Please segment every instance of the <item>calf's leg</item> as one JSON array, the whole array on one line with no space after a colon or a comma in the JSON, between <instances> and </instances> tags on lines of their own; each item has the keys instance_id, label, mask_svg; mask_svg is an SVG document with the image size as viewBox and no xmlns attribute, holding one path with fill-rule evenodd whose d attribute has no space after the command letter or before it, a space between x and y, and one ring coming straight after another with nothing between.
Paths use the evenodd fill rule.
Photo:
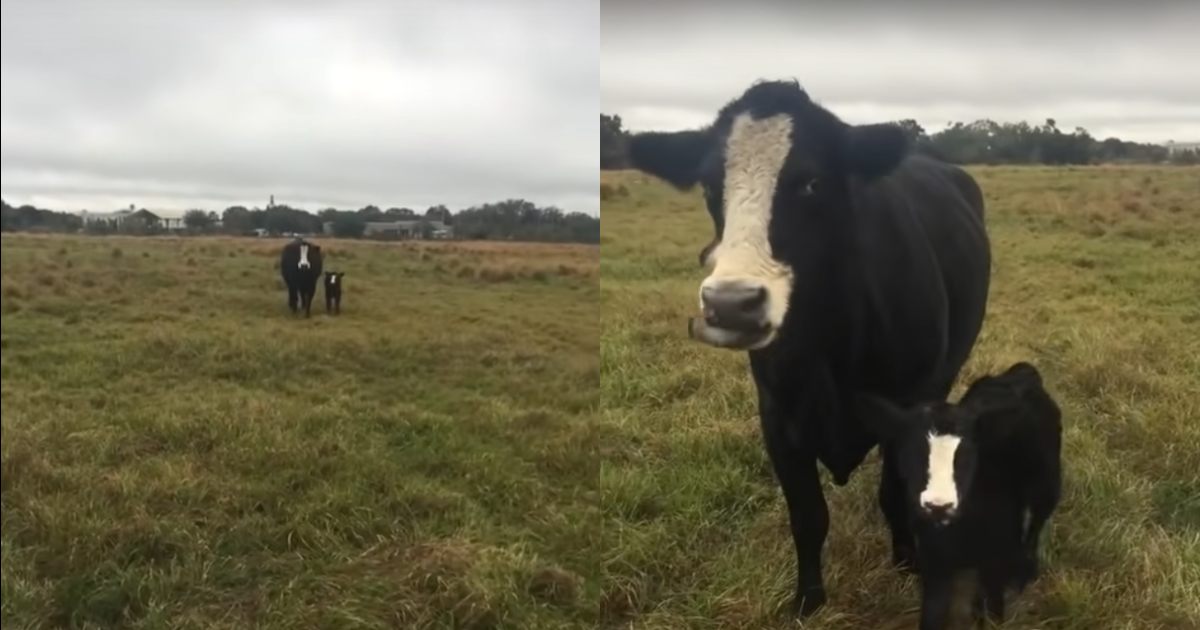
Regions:
<instances>
[{"instance_id":1,"label":"calf's leg","mask_svg":"<svg viewBox=\"0 0 1200 630\"><path fill-rule=\"evenodd\" d=\"M1030 520L1028 528L1025 533L1023 546L1026 566L1022 580L1022 586L1038 579L1040 575L1040 536L1048 520L1057 507L1061 494L1061 478L1056 478L1055 482L1038 489L1029 502Z\"/></svg>"},{"instance_id":2,"label":"calf's leg","mask_svg":"<svg viewBox=\"0 0 1200 630\"><path fill-rule=\"evenodd\" d=\"M919 630L947 630L953 601L954 587L954 575L947 571L939 571L933 572L926 570L921 577L921 606L919 626Z\"/></svg>"}]
</instances>

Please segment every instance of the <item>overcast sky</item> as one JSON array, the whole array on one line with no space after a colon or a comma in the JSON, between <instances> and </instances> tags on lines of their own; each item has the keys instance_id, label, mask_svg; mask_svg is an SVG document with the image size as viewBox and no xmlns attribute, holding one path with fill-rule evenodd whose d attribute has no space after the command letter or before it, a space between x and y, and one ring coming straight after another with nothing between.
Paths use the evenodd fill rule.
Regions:
<instances>
[{"instance_id":1,"label":"overcast sky","mask_svg":"<svg viewBox=\"0 0 1200 630\"><path fill-rule=\"evenodd\" d=\"M2 192L6 202L65 210L111 211L131 204L177 214L194 207L219 211L232 204L264 206L272 193L278 202L309 209L403 206L421 210L441 202L454 209L512 197L597 214L598 140L596 121L599 3L595 0L400 0L259 0L240 2L189 0L3 0L2 7Z\"/></svg>"},{"instance_id":2,"label":"overcast sky","mask_svg":"<svg viewBox=\"0 0 1200 630\"><path fill-rule=\"evenodd\" d=\"M1142 0L1126 3L1076 3L1015 0L988 14L969 3L891 3L892 9L879 9L879 2L796 3L743 1L722 4L726 8L680 7L678 3L605 0L602 13L601 111L620 115L629 130L678 129L709 124L720 107L760 78L796 78L819 101L850 122L874 122L914 118L932 132L944 128L947 122L983 119L1040 123L1051 117L1065 130L1081 125L1097 136L1149 142L1200 141L1200 77L1193 67L1200 54L1200 2L1179 0ZM818 8L826 3L842 9Z\"/></svg>"}]
</instances>

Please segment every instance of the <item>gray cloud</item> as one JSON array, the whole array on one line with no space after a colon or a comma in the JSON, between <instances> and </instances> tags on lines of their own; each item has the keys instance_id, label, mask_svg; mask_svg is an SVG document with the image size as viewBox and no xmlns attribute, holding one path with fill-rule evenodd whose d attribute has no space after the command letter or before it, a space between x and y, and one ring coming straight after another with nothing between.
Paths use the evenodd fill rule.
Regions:
<instances>
[{"instance_id":1,"label":"gray cloud","mask_svg":"<svg viewBox=\"0 0 1200 630\"><path fill-rule=\"evenodd\" d=\"M387 3L366 0L221 3L193 0L151 1L11 0L0 5L2 165L5 200L61 209L113 209L131 204L163 210L220 209L236 203L263 205L269 195L297 207L428 206L443 203L455 208L517 196L572 211L597 212L598 139L595 129L599 5L592 0L469 0Z\"/></svg>"},{"instance_id":2,"label":"gray cloud","mask_svg":"<svg viewBox=\"0 0 1200 630\"><path fill-rule=\"evenodd\" d=\"M1200 40L1194 29L1200 22L1200 5L1155 1L1107 7L1002 3L997 10L965 5L891 3L891 9L840 1L837 9L804 9L776 3L737 3L691 9L662 2L651 5L610 1L604 4L602 26L601 111L620 114L630 129L678 129L709 123L718 108L760 78L797 78L815 98L852 123L913 118L934 132L953 120L1041 121L1054 117L1062 127L1083 126L1096 135L1151 142L1200 140L1200 86L1188 60L1200 58Z\"/></svg>"}]
</instances>

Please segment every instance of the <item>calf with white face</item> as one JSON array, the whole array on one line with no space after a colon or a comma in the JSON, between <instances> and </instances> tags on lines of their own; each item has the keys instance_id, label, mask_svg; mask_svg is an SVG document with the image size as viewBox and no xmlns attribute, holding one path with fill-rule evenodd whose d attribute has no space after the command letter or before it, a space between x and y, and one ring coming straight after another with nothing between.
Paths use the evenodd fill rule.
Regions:
<instances>
[{"instance_id":1,"label":"calf with white face","mask_svg":"<svg viewBox=\"0 0 1200 630\"><path fill-rule=\"evenodd\" d=\"M936 403L905 411L882 401L876 401L876 410L862 415L867 425L877 431L882 441L893 446L898 456L899 466L912 512L921 523L936 526L949 525L959 513L964 497L970 493L978 462L978 447L975 434L976 410L964 408L947 403Z\"/></svg>"},{"instance_id":2,"label":"calf with white face","mask_svg":"<svg viewBox=\"0 0 1200 630\"><path fill-rule=\"evenodd\" d=\"M965 570L978 569L980 594L976 607L998 622L1004 618L1004 590L1011 582L1021 588L1037 577L1039 534L1055 509L1061 493L1061 411L1043 387L1040 374L1030 363L1017 363L1002 374L978 379L957 404L941 402L904 408L865 393L858 398L859 415L884 443L895 449L915 526L922 575L922 630L943 630L950 606L954 574Z\"/></svg>"},{"instance_id":3,"label":"calf with white face","mask_svg":"<svg viewBox=\"0 0 1200 630\"><path fill-rule=\"evenodd\" d=\"M342 296L345 273L340 271L326 271L324 274L324 291L327 314L334 315L339 315Z\"/></svg>"}]
</instances>

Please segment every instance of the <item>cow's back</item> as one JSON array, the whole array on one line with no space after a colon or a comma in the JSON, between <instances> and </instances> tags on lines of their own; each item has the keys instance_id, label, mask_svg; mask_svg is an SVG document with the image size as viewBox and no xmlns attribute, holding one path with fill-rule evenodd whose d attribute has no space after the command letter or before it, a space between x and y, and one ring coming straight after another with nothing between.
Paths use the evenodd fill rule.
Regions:
<instances>
[{"instance_id":1,"label":"cow's back","mask_svg":"<svg viewBox=\"0 0 1200 630\"><path fill-rule=\"evenodd\" d=\"M863 191L856 200L855 210L860 231L858 258L861 270L861 303L865 313L860 334L862 353L857 362L859 385L868 390L896 397L898 402L914 404L923 400L944 398L972 350L982 327L990 285L990 245L984 222L983 195L972 177L960 168L922 155L910 156L896 173Z\"/></svg>"}]
</instances>

